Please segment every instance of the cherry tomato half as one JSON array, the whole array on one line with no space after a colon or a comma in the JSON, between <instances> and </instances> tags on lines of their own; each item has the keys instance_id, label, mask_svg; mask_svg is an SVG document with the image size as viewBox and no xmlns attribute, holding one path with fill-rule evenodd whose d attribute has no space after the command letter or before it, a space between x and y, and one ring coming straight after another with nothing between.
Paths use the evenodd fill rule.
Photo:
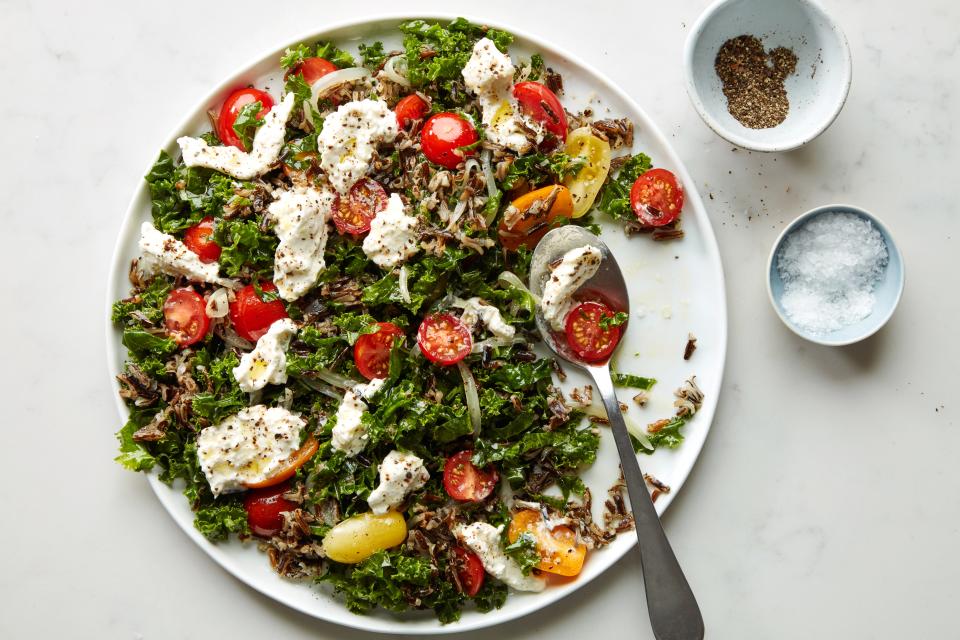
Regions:
<instances>
[{"instance_id":1,"label":"cherry tomato half","mask_svg":"<svg viewBox=\"0 0 960 640\"><path fill-rule=\"evenodd\" d=\"M243 88L235 91L227 97L222 106L217 121L217 134L224 145L233 146L246 151L241 139L233 128L236 120L243 107L254 102L259 102L262 106L256 118L261 119L274 107L274 101L268 93L252 88Z\"/></svg>"},{"instance_id":2,"label":"cherry tomato half","mask_svg":"<svg viewBox=\"0 0 960 640\"><path fill-rule=\"evenodd\" d=\"M458 577L463 594L472 597L478 593L484 582L486 574L481 560L477 554L460 546L453 546L451 552L453 565Z\"/></svg>"},{"instance_id":3,"label":"cherry tomato half","mask_svg":"<svg viewBox=\"0 0 960 640\"><path fill-rule=\"evenodd\" d=\"M244 287L237 293L236 298L230 305L230 317L236 331L240 336L250 341L255 342L263 335L275 321L288 317L285 306L281 300L277 299L266 302L258 296L252 284ZM260 289L266 293L276 292L276 286L271 282L265 281L260 284Z\"/></svg>"},{"instance_id":4,"label":"cherry tomato half","mask_svg":"<svg viewBox=\"0 0 960 640\"><path fill-rule=\"evenodd\" d=\"M540 513L530 509L524 509L514 514L508 529L508 538L512 544L525 532L534 537L541 560L537 568L543 571L564 576L574 576L580 573L586 556L586 547L578 542L575 532L567 526L561 525L548 529Z\"/></svg>"},{"instance_id":5,"label":"cherry tomato half","mask_svg":"<svg viewBox=\"0 0 960 640\"><path fill-rule=\"evenodd\" d=\"M522 245L532 250L544 235L558 224L557 218L570 218L574 211L574 203L569 189L562 185L552 185L526 193L516 199L510 204L517 214L511 214L511 226L507 226L507 216L502 219L498 228L498 234L502 245L508 250L515 251ZM538 206L537 213L530 213L535 204L544 202L553 197L553 204L548 210Z\"/></svg>"},{"instance_id":6,"label":"cherry tomato half","mask_svg":"<svg viewBox=\"0 0 960 640\"><path fill-rule=\"evenodd\" d=\"M446 492L455 500L475 502L480 502L487 498L496 488L499 478L497 471L492 466L485 469L478 469L471 461L473 454L472 449L459 452L447 459L444 466L443 483Z\"/></svg>"},{"instance_id":7,"label":"cherry tomato half","mask_svg":"<svg viewBox=\"0 0 960 640\"><path fill-rule=\"evenodd\" d=\"M568 128L566 114L556 94L540 82L527 81L518 83L513 88L513 93L523 111L535 120L543 124L548 131L553 134L562 142L566 140Z\"/></svg>"},{"instance_id":8,"label":"cherry tomato half","mask_svg":"<svg viewBox=\"0 0 960 640\"><path fill-rule=\"evenodd\" d=\"M642 224L653 226L662 226L674 221L680 214L684 201L683 189L678 183L674 174L666 169L652 169L639 176L631 188L630 201L635 214Z\"/></svg>"},{"instance_id":9,"label":"cherry tomato half","mask_svg":"<svg viewBox=\"0 0 960 640\"><path fill-rule=\"evenodd\" d=\"M386 208L388 203L388 197L385 190L379 183L369 178L363 178L355 183L351 188L345 201L337 195L334 201L332 209L332 219L339 233L356 235L368 232L377 213Z\"/></svg>"},{"instance_id":10,"label":"cherry tomato half","mask_svg":"<svg viewBox=\"0 0 960 640\"><path fill-rule=\"evenodd\" d=\"M244 506L247 512L248 522L252 533L264 537L270 537L278 533L282 529L283 521L282 513L296 509L297 504L281 497L290 489L289 482L275 486L249 491L244 498Z\"/></svg>"},{"instance_id":11,"label":"cherry tomato half","mask_svg":"<svg viewBox=\"0 0 960 640\"><path fill-rule=\"evenodd\" d=\"M163 310L165 325L171 337L182 347L189 346L203 339L209 330L210 320L206 314L206 304L203 298L191 287L172 290L163 305Z\"/></svg>"},{"instance_id":12,"label":"cherry tomato half","mask_svg":"<svg viewBox=\"0 0 960 640\"><path fill-rule=\"evenodd\" d=\"M299 64L292 69L291 74L299 74L308 85L313 85L317 80L330 73L338 70L337 66L331 62L323 58L315 57L305 59Z\"/></svg>"},{"instance_id":13,"label":"cherry tomato half","mask_svg":"<svg viewBox=\"0 0 960 640\"><path fill-rule=\"evenodd\" d=\"M389 364L391 349L395 338L404 336L404 332L391 322L378 322L378 332L360 335L354 347L354 357L356 365L361 374L369 380L377 378L385 378L389 373Z\"/></svg>"},{"instance_id":14,"label":"cherry tomato half","mask_svg":"<svg viewBox=\"0 0 960 640\"><path fill-rule=\"evenodd\" d=\"M457 114L449 112L441 112L430 117L423 126L421 133L421 147L428 160L450 169L456 168L466 157L474 154L475 150L463 148L478 142L479 137L472 123L465 118Z\"/></svg>"},{"instance_id":15,"label":"cherry tomato half","mask_svg":"<svg viewBox=\"0 0 960 640\"><path fill-rule=\"evenodd\" d=\"M569 346L579 357L588 362L595 362L602 361L610 356L620 340L621 334L621 326L610 326L604 329L600 323L603 318L610 318L614 317L614 311L608 305L598 302L589 301L581 303L569 312L566 318L565 332Z\"/></svg>"},{"instance_id":16,"label":"cherry tomato half","mask_svg":"<svg viewBox=\"0 0 960 640\"><path fill-rule=\"evenodd\" d=\"M434 363L445 366L452 365L462 360L469 354L472 347L472 339L470 329L457 318L447 313L439 313L425 317L419 327L417 337L418 345L425 356Z\"/></svg>"},{"instance_id":17,"label":"cherry tomato half","mask_svg":"<svg viewBox=\"0 0 960 640\"><path fill-rule=\"evenodd\" d=\"M315 437L310 435L301 447L294 452L275 473L261 481L253 483L247 483L246 486L251 489L256 488L270 487L283 482L292 477L298 469L311 459L316 453L319 447L319 443Z\"/></svg>"},{"instance_id":18,"label":"cherry tomato half","mask_svg":"<svg viewBox=\"0 0 960 640\"><path fill-rule=\"evenodd\" d=\"M399 129L404 129L409 122L422 119L429 111L430 107L426 101L417 94L412 94L405 97L399 101L394 109L397 119Z\"/></svg>"},{"instance_id":19,"label":"cherry tomato half","mask_svg":"<svg viewBox=\"0 0 960 640\"><path fill-rule=\"evenodd\" d=\"M219 258L221 254L221 247L212 239L214 231L214 221L212 217L205 217L197 224L187 229L184 235L183 242L190 250L196 254L201 262L206 263L216 262Z\"/></svg>"}]
</instances>

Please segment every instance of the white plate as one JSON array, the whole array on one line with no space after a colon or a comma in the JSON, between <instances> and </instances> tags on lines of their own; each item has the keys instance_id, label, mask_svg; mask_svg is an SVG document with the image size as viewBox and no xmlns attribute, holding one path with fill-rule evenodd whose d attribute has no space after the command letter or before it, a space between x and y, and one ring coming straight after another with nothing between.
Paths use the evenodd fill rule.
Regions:
<instances>
[{"instance_id":1,"label":"white plate","mask_svg":"<svg viewBox=\"0 0 960 640\"><path fill-rule=\"evenodd\" d=\"M622 390L622 399L631 406L626 416L641 425L673 414L672 391L693 374L707 397L699 414L685 427L686 442L675 451L664 450L641 458L641 467L673 488L655 503L662 514L685 481L705 441L718 399L726 347L726 308L722 266L713 232L695 184L661 132L637 104L597 71L542 39L502 26L517 37L510 50L514 58L540 51L550 66L562 73L565 88L564 105L573 112L591 102L599 117L630 117L637 126L634 150L648 153L655 165L673 170L685 187L684 240L658 243L643 235L628 239L612 224L604 224L603 238L618 258L631 289L632 319L618 358L619 370L658 378L647 408L639 409L630 399L635 391ZM151 486L165 508L192 540L230 573L260 592L306 614L350 627L381 632L420 634L450 633L489 626L531 613L584 586L623 556L637 541L632 532L622 535L605 549L590 554L579 578L536 594L511 593L504 608L485 614L466 610L459 622L441 626L428 611L398 616L381 611L365 616L354 615L325 591L306 583L289 581L277 576L255 544L211 544L193 528L193 513L177 487L169 488L153 474L148 475ZM206 111L219 105L229 90L250 83L279 97L283 85L278 62L283 50L299 42L328 38L355 52L358 41L382 39L389 49L400 40L395 25L409 17L399 15L340 25L294 39L248 65L207 95L161 146L177 158L176 138L182 134L195 135L209 128ZM130 261L136 257L137 229L151 214L147 185L141 181L125 216L115 250L108 289L108 304L129 294L127 277ZM595 498L595 512L599 513L607 490L618 474L618 459L611 436L604 432L596 464L583 475ZM125 353L107 312L107 351L111 379L122 370ZM696 353L689 362L681 359L689 331L699 339ZM565 386L582 385L587 380L572 372ZM127 409L115 395L121 419L126 421ZM453 16L433 16L426 19L450 20Z\"/></svg>"}]
</instances>

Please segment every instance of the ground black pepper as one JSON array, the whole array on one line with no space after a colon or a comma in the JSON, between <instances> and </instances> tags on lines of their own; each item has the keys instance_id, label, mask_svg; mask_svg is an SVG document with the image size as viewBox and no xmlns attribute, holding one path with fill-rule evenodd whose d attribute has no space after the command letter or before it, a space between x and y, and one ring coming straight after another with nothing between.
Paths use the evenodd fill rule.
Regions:
<instances>
[{"instance_id":1,"label":"ground black pepper","mask_svg":"<svg viewBox=\"0 0 960 640\"><path fill-rule=\"evenodd\" d=\"M715 61L715 70L722 83L730 114L746 127L760 129L776 127L784 121L789 111L789 103L784 83L785 79L796 71L797 57L792 50L782 47L766 52L760 40L753 35L742 35L725 41L718 52Z\"/></svg>"}]
</instances>

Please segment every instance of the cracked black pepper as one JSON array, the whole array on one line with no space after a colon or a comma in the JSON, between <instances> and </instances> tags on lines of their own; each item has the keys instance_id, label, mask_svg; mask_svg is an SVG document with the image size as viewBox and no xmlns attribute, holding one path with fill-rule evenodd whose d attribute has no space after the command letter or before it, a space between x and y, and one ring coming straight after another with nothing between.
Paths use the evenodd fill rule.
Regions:
<instances>
[{"instance_id":1,"label":"cracked black pepper","mask_svg":"<svg viewBox=\"0 0 960 640\"><path fill-rule=\"evenodd\" d=\"M752 35L742 35L728 40L720 47L715 60L715 70L722 83L729 113L743 125L754 130L776 127L786 119L790 106L784 82L796 70L797 56L791 49L779 47L767 52L758 38Z\"/></svg>"}]
</instances>

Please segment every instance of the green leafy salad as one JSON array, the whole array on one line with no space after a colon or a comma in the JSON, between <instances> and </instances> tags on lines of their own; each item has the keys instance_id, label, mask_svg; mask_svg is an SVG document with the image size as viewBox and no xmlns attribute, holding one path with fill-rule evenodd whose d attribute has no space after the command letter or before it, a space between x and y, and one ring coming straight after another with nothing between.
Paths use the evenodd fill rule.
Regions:
<instances>
[{"instance_id":1,"label":"green leafy salad","mask_svg":"<svg viewBox=\"0 0 960 640\"><path fill-rule=\"evenodd\" d=\"M533 319L542 301L527 288L531 250L549 229L566 223L596 228L590 216L597 211L657 239L678 238L683 192L674 175L631 153L634 126L627 119L601 120L563 108L563 79L539 56L510 58L511 34L458 19L446 25L413 20L399 25L402 49L368 41L348 52L329 42L301 43L282 55L283 91L279 97L254 86L235 89L211 110L211 128L197 137L180 137L178 155L162 152L147 176L152 216L140 229L139 256L130 267L131 294L113 305L112 317L129 355L118 386L131 414L118 434L121 464L134 471L156 471L165 483L180 481L200 532L213 542L235 536L258 545L281 576L329 583L350 611L431 609L442 622L456 621L465 607L486 611L502 606L510 591L540 591L556 576L577 575L587 555L633 525L621 498L608 501L609 514L596 523L580 472L595 462L604 415L581 391L566 398L557 385L563 369L533 348L540 339ZM588 360L608 357L627 318L621 311L571 299L559 299L572 348ZM703 399L694 385L678 393L678 415L634 433L638 452L680 445L682 426ZM616 383L646 394L654 380L620 373Z\"/></svg>"}]
</instances>

